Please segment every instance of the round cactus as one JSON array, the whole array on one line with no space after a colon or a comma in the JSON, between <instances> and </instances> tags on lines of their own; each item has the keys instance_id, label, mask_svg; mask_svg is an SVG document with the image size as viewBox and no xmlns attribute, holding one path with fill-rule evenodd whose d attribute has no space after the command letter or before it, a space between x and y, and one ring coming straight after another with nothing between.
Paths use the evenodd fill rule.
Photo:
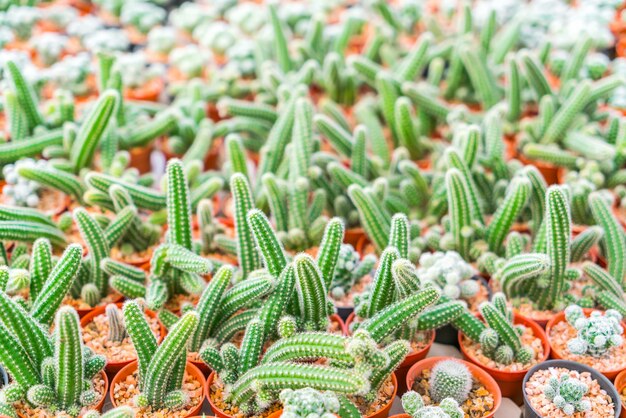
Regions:
<instances>
[{"instance_id":1,"label":"round cactus","mask_svg":"<svg viewBox=\"0 0 626 418\"><path fill-rule=\"evenodd\" d=\"M554 376L549 379L548 383L543 390L545 396L549 400L558 408L562 410L567 415L571 415L575 412L587 412L591 407L589 400L583 399L589 389L587 385L579 379L573 378L566 374L564 374L559 377Z\"/></svg>"},{"instance_id":2,"label":"round cactus","mask_svg":"<svg viewBox=\"0 0 626 418\"><path fill-rule=\"evenodd\" d=\"M446 398L441 401L438 406L425 406L424 401L418 393L414 391L407 391L402 397L402 405L406 413L413 418L464 418L464 413L455 400L451 398Z\"/></svg>"},{"instance_id":3,"label":"round cactus","mask_svg":"<svg viewBox=\"0 0 626 418\"><path fill-rule=\"evenodd\" d=\"M447 398L452 398L459 403L463 403L467 399L472 387L473 378L471 373L465 365L455 360L446 360L438 363L433 367L430 379L430 394L433 400L438 403Z\"/></svg>"},{"instance_id":4,"label":"round cactus","mask_svg":"<svg viewBox=\"0 0 626 418\"><path fill-rule=\"evenodd\" d=\"M620 346L623 342L623 329L620 324L622 317L617 311L610 309L603 314L598 311L593 311L587 319L582 312L582 308L575 305L570 305L565 311L566 320L577 330L577 337L568 341L567 346L570 352L577 355L587 355L599 357L607 353L611 347Z\"/></svg>"},{"instance_id":5,"label":"round cactus","mask_svg":"<svg viewBox=\"0 0 626 418\"><path fill-rule=\"evenodd\" d=\"M280 392L280 399L283 405L284 409L282 416L288 418L332 418L339 410L340 406L339 401L335 395L331 392L322 392L309 388L305 388L296 390L286 389Z\"/></svg>"}]
</instances>

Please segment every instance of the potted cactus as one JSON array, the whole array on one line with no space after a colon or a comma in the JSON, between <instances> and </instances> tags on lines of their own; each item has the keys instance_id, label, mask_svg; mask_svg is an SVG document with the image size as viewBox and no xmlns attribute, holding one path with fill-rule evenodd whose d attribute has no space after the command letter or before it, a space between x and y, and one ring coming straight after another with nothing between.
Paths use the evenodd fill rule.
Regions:
<instances>
[{"instance_id":1,"label":"potted cactus","mask_svg":"<svg viewBox=\"0 0 626 418\"><path fill-rule=\"evenodd\" d=\"M14 382L2 390L8 406L12 405L14 416L56 416L57 412L62 411L72 417L78 417L89 408L102 409L109 380L102 371L106 363L105 358L94 354L90 349L83 347L78 315L72 307L63 307L57 312L53 340L44 332L34 314L29 314L19 305L2 295L4 300L15 316L11 322L5 322L0 332L3 336L2 363L8 370ZM17 342L10 331L23 330Z\"/></svg>"},{"instance_id":2,"label":"potted cactus","mask_svg":"<svg viewBox=\"0 0 626 418\"><path fill-rule=\"evenodd\" d=\"M486 372L473 364L456 359L441 357L433 357L416 362L407 373L407 388L418 393L421 397L426 406L438 404L448 397L455 400L466 415L480 417L493 417L501 404L501 395L499 387L493 378Z\"/></svg>"},{"instance_id":3,"label":"potted cactus","mask_svg":"<svg viewBox=\"0 0 626 418\"><path fill-rule=\"evenodd\" d=\"M483 303L480 307L480 313L484 322L470 314L463 315L451 323L459 330L459 344L465 358L490 373L498 383L504 397L521 398L520 383L529 368L547 359L550 350L546 335L542 328L532 321L513 313L507 305L506 297L501 293L497 293L492 296L492 301Z\"/></svg>"},{"instance_id":4,"label":"potted cactus","mask_svg":"<svg viewBox=\"0 0 626 418\"><path fill-rule=\"evenodd\" d=\"M614 379L623 368L621 362L621 351L623 344L623 335L622 316L617 310L609 309L604 312L589 309L585 310L576 305L570 305L563 312L556 315L550 322L546 330L550 343L553 358L570 360L587 365L606 375L610 379Z\"/></svg>"},{"instance_id":5,"label":"potted cactus","mask_svg":"<svg viewBox=\"0 0 626 418\"><path fill-rule=\"evenodd\" d=\"M599 417L619 417L621 409L620 399L616 389L608 379L598 372L587 366L567 360L551 360L535 366L530 370L524 380L524 401L525 415L533 417L549 417L582 416L586 413L591 413Z\"/></svg>"},{"instance_id":6,"label":"potted cactus","mask_svg":"<svg viewBox=\"0 0 626 418\"><path fill-rule=\"evenodd\" d=\"M170 416L187 417L196 415L200 410L203 402L206 382L201 371L187 361L187 344L198 325L198 315L193 312L187 312L173 328L159 345L139 304L135 301L125 302L123 309L124 321L127 330L138 354L138 360L121 369L111 383L110 398L114 406L130 405L140 416L148 417L166 413Z\"/></svg>"},{"instance_id":7,"label":"potted cactus","mask_svg":"<svg viewBox=\"0 0 626 418\"><path fill-rule=\"evenodd\" d=\"M121 303L98 307L81 319L81 325L84 344L97 354L105 357L107 361L106 372L114 376L120 369L137 359L137 354L128 334L121 309ZM151 311L145 311L146 317L158 344L162 341L167 331L160 323L155 313Z\"/></svg>"}]
</instances>

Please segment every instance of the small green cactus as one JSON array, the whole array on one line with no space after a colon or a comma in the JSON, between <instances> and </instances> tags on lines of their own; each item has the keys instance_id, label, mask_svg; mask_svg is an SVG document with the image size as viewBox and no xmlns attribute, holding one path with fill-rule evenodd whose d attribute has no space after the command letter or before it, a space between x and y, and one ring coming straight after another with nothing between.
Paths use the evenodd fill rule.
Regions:
<instances>
[{"instance_id":1,"label":"small green cactus","mask_svg":"<svg viewBox=\"0 0 626 418\"><path fill-rule=\"evenodd\" d=\"M431 371L431 376L429 381L430 387L430 395L435 403L439 403L446 398L453 398L458 404L463 404L468 397L472 387L473 379L472 375L468 368L463 364L454 360L444 360L436 364Z\"/></svg>"},{"instance_id":2,"label":"small green cactus","mask_svg":"<svg viewBox=\"0 0 626 418\"><path fill-rule=\"evenodd\" d=\"M339 401L335 395L329 392L322 393L310 388L305 388L296 390L286 389L280 392L280 399L283 406L283 412L281 416L288 418L332 418L339 410L340 406Z\"/></svg>"},{"instance_id":3,"label":"small green cactus","mask_svg":"<svg viewBox=\"0 0 626 418\"><path fill-rule=\"evenodd\" d=\"M543 390L546 397L550 401L567 415L572 415L576 412L588 412L591 408L591 404L589 400L583 399L589 389L587 385L583 382L566 374L562 374L560 377L552 376Z\"/></svg>"}]
</instances>

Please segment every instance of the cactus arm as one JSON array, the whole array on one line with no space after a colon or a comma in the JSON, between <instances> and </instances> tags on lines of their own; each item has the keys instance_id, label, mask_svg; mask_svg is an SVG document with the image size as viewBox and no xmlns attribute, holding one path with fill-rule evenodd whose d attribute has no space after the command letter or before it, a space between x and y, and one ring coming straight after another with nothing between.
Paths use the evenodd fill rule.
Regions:
<instances>
[{"instance_id":1,"label":"cactus arm","mask_svg":"<svg viewBox=\"0 0 626 418\"><path fill-rule=\"evenodd\" d=\"M471 172L469 165L454 148L449 148L446 152L446 156L450 167L458 169L462 175L469 195L470 213L473 220L482 222L482 211L483 203L479 198L477 187Z\"/></svg>"},{"instance_id":2,"label":"cactus arm","mask_svg":"<svg viewBox=\"0 0 626 418\"><path fill-rule=\"evenodd\" d=\"M125 276L116 275L112 275L109 279L109 285L111 289L129 299L142 298L146 298L146 288L144 284L130 279Z\"/></svg>"},{"instance_id":3,"label":"cactus arm","mask_svg":"<svg viewBox=\"0 0 626 418\"><path fill-rule=\"evenodd\" d=\"M193 312L188 312L175 324L159 347L156 350L151 360L146 373L142 377L144 381L143 389L142 393L146 396L149 405L158 408L162 405L164 399L167 394L166 391L167 384L175 368L175 359L180 355L186 355L186 344L197 328L198 322L197 314Z\"/></svg>"},{"instance_id":4,"label":"cactus arm","mask_svg":"<svg viewBox=\"0 0 626 418\"><path fill-rule=\"evenodd\" d=\"M604 232L604 241L607 252L608 273L624 286L624 281L626 278L626 239L624 232L615 216L613 216L608 205L599 194L593 193L589 197L589 203L594 218L597 224L603 228Z\"/></svg>"},{"instance_id":5,"label":"cactus arm","mask_svg":"<svg viewBox=\"0 0 626 418\"><path fill-rule=\"evenodd\" d=\"M43 214L39 211L35 209L17 207L0 205L0 221L19 221L44 225L51 227L55 227L56 225L50 218L49 216Z\"/></svg>"},{"instance_id":6,"label":"cactus arm","mask_svg":"<svg viewBox=\"0 0 626 418\"><path fill-rule=\"evenodd\" d=\"M162 194L152 189L138 185L132 184L108 175L95 172L90 172L85 176L86 183L90 186L108 195L109 189L112 185L117 185L126 190L138 208L154 211L158 211L166 207L166 197Z\"/></svg>"},{"instance_id":7,"label":"cactus arm","mask_svg":"<svg viewBox=\"0 0 626 418\"><path fill-rule=\"evenodd\" d=\"M83 378L84 374L83 353L83 348L78 315L73 308L64 307L59 310L57 315L56 324L55 356L57 376L56 383L56 393L58 401L62 409L66 409L79 404L80 396L83 391Z\"/></svg>"},{"instance_id":8,"label":"cactus arm","mask_svg":"<svg viewBox=\"0 0 626 418\"><path fill-rule=\"evenodd\" d=\"M160 136L168 134L176 127L177 119L173 113L166 114L159 115L147 123L137 127L133 127L123 134L120 138L120 146L124 149L128 149L136 147L142 147L147 145L154 139Z\"/></svg>"},{"instance_id":9,"label":"cactus arm","mask_svg":"<svg viewBox=\"0 0 626 418\"><path fill-rule=\"evenodd\" d=\"M427 114L435 118L443 120L448 116L450 109L448 105L438 99L434 98L430 95L425 93L418 83L406 82L402 84L402 93L408 97L421 109Z\"/></svg>"},{"instance_id":10,"label":"cactus arm","mask_svg":"<svg viewBox=\"0 0 626 418\"><path fill-rule=\"evenodd\" d=\"M168 233L169 241L190 250L192 249L191 228L191 205L187 180L181 160L175 159L169 161L167 167L167 179L168 183L167 196Z\"/></svg>"},{"instance_id":11,"label":"cactus arm","mask_svg":"<svg viewBox=\"0 0 626 418\"><path fill-rule=\"evenodd\" d=\"M428 34L423 34L411 49L404 59L400 63L396 75L397 79L403 81L412 81L420 74L421 74L427 62L428 55L428 51L433 41L433 37Z\"/></svg>"},{"instance_id":12,"label":"cactus arm","mask_svg":"<svg viewBox=\"0 0 626 418\"><path fill-rule=\"evenodd\" d=\"M121 210L106 228L104 231L105 240L109 248L117 244L120 239L126 234L135 218L137 211L134 206L127 206Z\"/></svg>"},{"instance_id":13,"label":"cactus arm","mask_svg":"<svg viewBox=\"0 0 626 418\"><path fill-rule=\"evenodd\" d=\"M606 309L614 309L618 311L622 316L626 315L626 303L623 297L616 296L611 292L606 290L597 293L596 298L598 305Z\"/></svg>"},{"instance_id":14,"label":"cactus arm","mask_svg":"<svg viewBox=\"0 0 626 418\"><path fill-rule=\"evenodd\" d=\"M79 172L83 168L89 166L94 156L99 142L108 126L111 117L117 105L118 97L116 92L112 90L107 90L100 96L93 109L82 123L72 146L70 153L70 158L74 167L75 172Z\"/></svg>"},{"instance_id":15,"label":"cactus arm","mask_svg":"<svg viewBox=\"0 0 626 418\"><path fill-rule=\"evenodd\" d=\"M591 90L591 86L589 80L583 80L575 89L555 114L551 122L548 126L540 142L547 144L555 142L562 138L576 116L584 107L588 102L588 97Z\"/></svg>"},{"instance_id":16,"label":"cactus arm","mask_svg":"<svg viewBox=\"0 0 626 418\"><path fill-rule=\"evenodd\" d=\"M19 103L24 112L30 130L44 123L43 117L39 109L36 101L36 97L31 85L27 82L19 68L13 61L8 61L6 65Z\"/></svg>"},{"instance_id":17,"label":"cactus arm","mask_svg":"<svg viewBox=\"0 0 626 418\"><path fill-rule=\"evenodd\" d=\"M475 342L479 342L480 336L482 332L486 329L486 326L468 310L465 310L458 318L452 321L452 325L463 333L467 337L471 340Z\"/></svg>"},{"instance_id":18,"label":"cactus arm","mask_svg":"<svg viewBox=\"0 0 626 418\"><path fill-rule=\"evenodd\" d=\"M216 314L222 305L223 296L226 289L232 278L233 272L232 268L225 266L220 268L204 290L196 307L198 315L198 327L190 342L190 351L199 352L201 346L211 333L220 317Z\"/></svg>"},{"instance_id":19,"label":"cactus arm","mask_svg":"<svg viewBox=\"0 0 626 418\"><path fill-rule=\"evenodd\" d=\"M278 15L277 9L275 5L269 5L269 11L271 24L274 36L274 43L275 51L280 68L285 74L292 70L293 64L289 55L288 42L283 29L283 25Z\"/></svg>"},{"instance_id":20,"label":"cactus arm","mask_svg":"<svg viewBox=\"0 0 626 418\"><path fill-rule=\"evenodd\" d=\"M411 350L410 344L404 340L399 340L391 343L385 347L384 351L389 360L389 362L386 367L378 368L374 369L370 378L370 388L369 392L376 395L382 385L395 369L397 369Z\"/></svg>"},{"instance_id":21,"label":"cactus arm","mask_svg":"<svg viewBox=\"0 0 626 418\"><path fill-rule=\"evenodd\" d=\"M320 244L316 259L316 264L318 265L322 275L326 289L330 289L331 282L334 275L336 265L339 255L339 251L343 240L345 228L343 221L338 217L333 218L327 223L322 240Z\"/></svg>"},{"instance_id":22,"label":"cactus arm","mask_svg":"<svg viewBox=\"0 0 626 418\"><path fill-rule=\"evenodd\" d=\"M284 192L278 183L276 178L273 173L266 173L263 177L262 181L267 195L271 214L272 214L275 221L277 230L280 231L288 231L288 219L287 208L285 204L285 196Z\"/></svg>"},{"instance_id":23,"label":"cactus arm","mask_svg":"<svg viewBox=\"0 0 626 418\"><path fill-rule=\"evenodd\" d=\"M215 339L221 344L229 342L237 333L237 332L245 330L246 325L254 318L258 316L258 311L254 309L250 309L234 315L219 324L214 333Z\"/></svg>"},{"instance_id":24,"label":"cactus arm","mask_svg":"<svg viewBox=\"0 0 626 418\"><path fill-rule=\"evenodd\" d=\"M327 299L327 292L321 272L310 255L303 253L296 255L293 262L296 279L297 289L297 294L300 306L301 319L303 320L305 329L318 330L325 330L328 324Z\"/></svg>"},{"instance_id":25,"label":"cactus arm","mask_svg":"<svg viewBox=\"0 0 626 418\"><path fill-rule=\"evenodd\" d=\"M292 297L296 285L295 270L293 264L288 264L281 274L274 289L258 312L258 317L264 326L263 332L265 339L274 334L278 322Z\"/></svg>"},{"instance_id":26,"label":"cactus arm","mask_svg":"<svg viewBox=\"0 0 626 418\"><path fill-rule=\"evenodd\" d=\"M269 133L261 155L258 172L258 178L261 179L263 174L268 173L275 173L283 157L285 148L291 136L292 129L294 124L295 97L292 97L284 106L284 111L281 111L279 116Z\"/></svg>"},{"instance_id":27,"label":"cactus arm","mask_svg":"<svg viewBox=\"0 0 626 418\"><path fill-rule=\"evenodd\" d=\"M354 364L354 359L346 350L347 338L342 336L316 332L302 332L286 338L281 339L268 348L261 361L261 364L270 364L278 362L297 361L309 361L321 358L329 359L349 365Z\"/></svg>"},{"instance_id":28,"label":"cactus arm","mask_svg":"<svg viewBox=\"0 0 626 418\"><path fill-rule=\"evenodd\" d=\"M275 281L272 277L266 276L262 276L258 278L250 278L235 285L227 292L224 295L220 302L218 314L218 318L229 318L236 313L248 306L252 305L271 291Z\"/></svg>"},{"instance_id":29,"label":"cactus arm","mask_svg":"<svg viewBox=\"0 0 626 418\"><path fill-rule=\"evenodd\" d=\"M398 251L400 258L408 258L408 253L410 237L410 228L408 218L403 214L398 213L392 217L389 241L389 245L395 247Z\"/></svg>"},{"instance_id":30,"label":"cactus arm","mask_svg":"<svg viewBox=\"0 0 626 418\"><path fill-rule=\"evenodd\" d=\"M333 148L341 155L350 158L353 147L353 141L349 132L345 130L342 126L327 116L322 114L316 114L313 119L318 130L330 143Z\"/></svg>"},{"instance_id":31,"label":"cactus arm","mask_svg":"<svg viewBox=\"0 0 626 418\"><path fill-rule=\"evenodd\" d=\"M417 319L417 330L435 330L452 322L458 318L466 309L462 302L458 301L451 301L438 304L426 310L420 314Z\"/></svg>"},{"instance_id":32,"label":"cactus arm","mask_svg":"<svg viewBox=\"0 0 626 418\"><path fill-rule=\"evenodd\" d=\"M57 247L64 247L66 244L66 240L64 234L59 230L57 228L46 225L31 222L17 221L0 221L0 241L10 241L33 242L39 238L45 238L49 240L51 244Z\"/></svg>"},{"instance_id":33,"label":"cactus arm","mask_svg":"<svg viewBox=\"0 0 626 418\"><path fill-rule=\"evenodd\" d=\"M53 355L53 348L47 333L43 329L37 321L33 320L25 310L16 302L3 292L0 292L0 319L6 328L14 335L17 342L22 347L28 352L30 357L35 364L41 364L45 358Z\"/></svg>"},{"instance_id":34,"label":"cactus arm","mask_svg":"<svg viewBox=\"0 0 626 418\"><path fill-rule=\"evenodd\" d=\"M120 275L125 277L133 281L140 283L144 283L146 278L146 273L141 269L112 259L107 257L102 260L100 266L106 273L112 276L116 275Z\"/></svg>"},{"instance_id":35,"label":"cactus arm","mask_svg":"<svg viewBox=\"0 0 626 418\"><path fill-rule=\"evenodd\" d=\"M515 285L527 279L538 277L548 271L550 267L550 259L547 255L539 253L530 253L528 254L521 254L512 258L506 262L501 271L497 273L500 283L505 294L510 297L518 296L513 291Z\"/></svg>"},{"instance_id":36,"label":"cactus arm","mask_svg":"<svg viewBox=\"0 0 626 418\"><path fill-rule=\"evenodd\" d=\"M137 353L139 374L140 378L139 380L140 388L143 387L148 371L149 365L157 350L157 342L156 338L152 332L142 310L137 301L129 301L124 304L123 309L124 321L129 335Z\"/></svg>"},{"instance_id":37,"label":"cactus arm","mask_svg":"<svg viewBox=\"0 0 626 418\"><path fill-rule=\"evenodd\" d=\"M0 325L0 364L6 368L12 379L24 389L28 388L37 384L41 383L41 378L37 370L25 348L18 343L13 335L4 326Z\"/></svg>"},{"instance_id":38,"label":"cactus arm","mask_svg":"<svg viewBox=\"0 0 626 418\"><path fill-rule=\"evenodd\" d=\"M433 287L429 287L418 292L402 300L388 306L372 317L362 323L359 329L365 329L375 341L379 343L387 336L404 324L408 320L417 315L426 308L436 302L440 295L439 291Z\"/></svg>"},{"instance_id":39,"label":"cactus arm","mask_svg":"<svg viewBox=\"0 0 626 418\"><path fill-rule=\"evenodd\" d=\"M71 244L66 249L58 262L54 266L38 296L34 301L33 305L30 312L31 316L42 324L47 325L51 324L55 314L69 290L81 264L82 254L82 247L77 244Z\"/></svg>"},{"instance_id":40,"label":"cactus arm","mask_svg":"<svg viewBox=\"0 0 626 418\"><path fill-rule=\"evenodd\" d=\"M502 254L502 245L506 235L526 204L530 194L531 184L529 180L524 177L521 177L513 180L503 202L498 208L493 218L486 231L487 241L489 245L489 250L497 254Z\"/></svg>"},{"instance_id":41,"label":"cactus arm","mask_svg":"<svg viewBox=\"0 0 626 418\"><path fill-rule=\"evenodd\" d=\"M243 273L243 278L247 277L250 272L261 267L260 258L254 242L253 233L247 218L247 214L254 207L252 199L252 195L246 178L241 173L236 173L231 176L230 185L231 191L233 195L235 211L235 227L237 239L237 245L238 261Z\"/></svg>"},{"instance_id":42,"label":"cactus arm","mask_svg":"<svg viewBox=\"0 0 626 418\"><path fill-rule=\"evenodd\" d=\"M471 241L464 232L471 227L471 209L472 205L470 202L467 190L468 188L460 171L454 168L447 170L446 177L446 185L450 218L450 228L455 244L455 248L464 259L469 259L469 254Z\"/></svg>"},{"instance_id":43,"label":"cactus arm","mask_svg":"<svg viewBox=\"0 0 626 418\"><path fill-rule=\"evenodd\" d=\"M512 324L508 320L496 307L488 303L485 303L480 307L481 313L489 326L497 332L501 341L508 346L516 353L522 346L522 345L519 335Z\"/></svg>"},{"instance_id":44,"label":"cactus arm","mask_svg":"<svg viewBox=\"0 0 626 418\"><path fill-rule=\"evenodd\" d=\"M363 178L368 178L369 174L369 167L367 157L367 140L368 130L365 125L358 125L354 131L354 145L352 151L350 166L355 173Z\"/></svg>"},{"instance_id":45,"label":"cactus arm","mask_svg":"<svg viewBox=\"0 0 626 418\"><path fill-rule=\"evenodd\" d=\"M87 245L90 254L89 261L91 268L92 281L100 291L101 297L105 297L108 293L108 285L105 273L101 270L100 265L101 260L109 255L110 249L106 241L104 232L95 219L83 208L78 208L74 210L74 218L77 224L81 236Z\"/></svg>"},{"instance_id":46,"label":"cactus arm","mask_svg":"<svg viewBox=\"0 0 626 418\"><path fill-rule=\"evenodd\" d=\"M604 233L603 229L597 226L592 226L576 236L572 241L571 246L571 262L577 262L582 261L584 257L588 254L592 247L599 243L602 238Z\"/></svg>"},{"instance_id":47,"label":"cactus arm","mask_svg":"<svg viewBox=\"0 0 626 418\"><path fill-rule=\"evenodd\" d=\"M241 376L258 364L262 352L264 339L263 330L263 326L258 319L253 319L248 323L242 342L240 352L240 359L237 372Z\"/></svg>"},{"instance_id":48,"label":"cactus arm","mask_svg":"<svg viewBox=\"0 0 626 418\"><path fill-rule=\"evenodd\" d=\"M605 270L599 266L591 262L585 262L583 265L583 273L592 280L592 282L602 289L610 292L617 297L621 299L623 298L623 291L620 283Z\"/></svg>"},{"instance_id":49,"label":"cactus arm","mask_svg":"<svg viewBox=\"0 0 626 418\"><path fill-rule=\"evenodd\" d=\"M398 251L395 247L387 247L380 257L380 262L378 267L376 273L371 294L371 298L368 309L368 317L372 317L393 302L395 287L392 272L392 267L395 261L401 257Z\"/></svg>"},{"instance_id":50,"label":"cactus arm","mask_svg":"<svg viewBox=\"0 0 626 418\"><path fill-rule=\"evenodd\" d=\"M271 275L275 277L279 276L281 272L287 264L287 259L282 245L276 236L270 225L269 221L263 212L257 209L253 209L248 212L247 216L248 224L251 230L258 248L262 254L265 265Z\"/></svg>"},{"instance_id":51,"label":"cactus arm","mask_svg":"<svg viewBox=\"0 0 626 418\"><path fill-rule=\"evenodd\" d=\"M6 164L13 163L22 158L29 157L33 157L39 154L45 149L50 146L54 146L61 145L63 141L63 134L61 129L57 129L32 136L19 141L11 141L0 144L0 164Z\"/></svg>"},{"instance_id":52,"label":"cactus arm","mask_svg":"<svg viewBox=\"0 0 626 418\"><path fill-rule=\"evenodd\" d=\"M336 162L332 162L328 164L327 170L332 180L338 184L342 189L346 190L350 185L355 184L361 187L366 187L368 184L367 180L359 175L355 172L345 167L341 164Z\"/></svg>"},{"instance_id":53,"label":"cactus arm","mask_svg":"<svg viewBox=\"0 0 626 418\"><path fill-rule=\"evenodd\" d=\"M552 90L537 60L529 54L524 54L521 59L525 70L525 74L531 88L535 91L538 100L547 95L552 95Z\"/></svg>"},{"instance_id":54,"label":"cactus arm","mask_svg":"<svg viewBox=\"0 0 626 418\"><path fill-rule=\"evenodd\" d=\"M469 76L472 85L474 89L481 101L484 109L488 109L495 105L499 100L499 96L497 88L494 82L494 77L484 59L481 58L475 49L465 48L459 48L460 57Z\"/></svg>"},{"instance_id":55,"label":"cactus arm","mask_svg":"<svg viewBox=\"0 0 626 418\"><path fill-rule=\"evenodd\" d=\"M569 58L566 62L566 64L560 77L562 83L564 83L571 79L577 79L585 59L586 58L593 43L591 37L587 36L582 36L576 43L572 52Z\"/></svg>"},{"instance_id":56,"label":"cactus arm","mask_svg":"<svg viewBox=\"0 0 626 418\"><path fill-rule=\"evenodd\" d=\"M41 238L34 241L29 269L30 275L30 287L29 298L33 301L35 301L43 288L47 279L52 269L52 247L49 240Z\"/></svg>"},{"instance_id":57,"label":"cactus arm","mask_svg":"<svg viewBox=\"0 0 626 418\"><path fill-rule=\"evenodd\" d=\"M211 272L213 265L209 260L179 245L172 244L167 246L167 250L166 261L173 267L186 273L194 273L207 274Z\"/></svg>"},{"instance_id":58,"label":"cactus arm","mask_svg":"<svg viewBox=\"0 0 626 418\"><path fill-rule=\"evenodd\" d=\"M312 150L313 129L312 116L313 112L312 105L308 99L304 98L298 98L295 102L294 124L293 128L291 146L292 158L290 162L290 178L295 180L300 177L307 177L307 172L310 165Z\"/></svg>"},{"instance_id":59,"label":"cactus arm","mask_svg":"<svg viewBox=\"0 0 626 418\"><path fill-rule=\"evenodd\" d=\"M372 198L360 187L356 185L351 185L348 189L348 193L351 199L358 211L361 222L369 237L374 244L378 252L382 252L387 245L390 228L390 222L380 205L376 204Z\"/></svg>"},{"instance_id":60,"label":"cactus arm","mask_svg":"<svg viewBox=\"0 0 626 418\"><path fill-rule=\"evenodd\" d=\"M75 198L78 202L82 202L82 198L85 191L85 187L81 182L79 178L70 173L50 167L25 167L23 166L18 168L18 174L22 177L36 182L47 187L58 190Z\"/></svg>"}]
</instances>

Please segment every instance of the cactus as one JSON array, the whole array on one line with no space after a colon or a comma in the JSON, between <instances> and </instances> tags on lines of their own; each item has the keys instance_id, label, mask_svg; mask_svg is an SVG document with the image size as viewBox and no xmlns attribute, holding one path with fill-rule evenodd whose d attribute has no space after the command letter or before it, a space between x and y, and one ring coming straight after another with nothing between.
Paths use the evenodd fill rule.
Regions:
<instances>
[{"instance_id":1,"label":"cactus","mask_svg":"<svg viewBox=\"0 0 626 418\"><path fill-rule=\"evenodd\" d=\"M442 290L442 293L452 299L470 299L478 293L479 283L471 278L475 273L472 267L468 264L456 252L451 251L444 253L439 252L422 254L419 261L420 268L416 269L418 277L426 282L432 283Z\"/></svg>"},{"instance_id":2,"label":"cactus","mask_svg":"<svg viewBox=\"0 0 626 418\"><path fill-rule=\"evenodd\" d=\"M120 309L114 304L108 304L105 309L105 314L107 318L109 327L109 331L108 338L111 341L119 342L123 341L127 334L126 328L123 319L123 315Z\"/></svg>"},{"instance_id":3,"label":"cactus","mask_svg":"<svg viewBox=\"0 0 626 418\"><path fill-rule=\"evenodd\" d=\"M338 257L330 286L330 293L333 298L340 299L345 295L349 293L351 288L358 283L361 279L372 271L377 261L376 255L367 255L361 259L359 255L350 244L342 244L338 253Z\"/></svg>"},{"instance_id":4,"label":"cactus","mask_svg":"<svg viewBox=\"0 0 626 418\"><path fill-rule=\"evenodd\" d=\"M617 311L610 309L603 314L598 311L593 311L587 319L580 307L576 305L569 305L565 311L565 315L567 322L577 330L577 337L568 341L567 345L570 352L577 355L589 355L595 357L600 357L604 355L609 351L611 347L620 346L623 342L622 334L623 330L621 325L622 315Z\"/></svg>"},{"instance_id":5,"label":"cactus","mask_svg":"<svg viewBox=\"0 0 626 418\"><path fill-rule=\"evenodd\" d=\"M123 309L126 326L132 342L138 354L139 385L141 392L136 401L137 405L150 406L155 409L167 408L171 410L178 410L184 408L188 400L188 396L181 396L183 371L186 363L186 346L196 330L198 325L198 315L194 312L187 312L182 317L172 328L161 344L157 345L156 340L137 302L132 301L126 303Z\"/></svg>"},{"instance_id":6,"label":"cactus","mask_svg":"<svg viewBox=\"0 0 626 418\"><path fill-rule=\"evenodd\" d=\"M447 398L451 398L462 405L468 397L472 386L473 378L468 368L463 364L454 360L444 360L436 364L431 371L431 376L429 381L430 387L430 393L434 402L439 403Z\"/></svg>"},{"instance_id":7,"label":"cactus","mask_svg":"<svg viewBox=\"0 0 626 418\"><path fill-rule=\"evenodd\" d=\"M127 406L120 406L101 414L95 410L89 411L83 414L83 418L135 418L135 411L131 407Z\"/></svg>"},{"instance_id":8,"label":"cactus","mask_svg":"<svg viewBox=\"0 0 626 418\"><path fill-rule=\"evenodd\" d=\"M572 415L576 412L585 412L591 410L591 404L589 400L583 398L587 393L589 389L585 383L578 379L571 377L567 374L562 374L560 377L552 376L543 390L544 394L553 404L567 415Z\"/></svg>"},{"instance_id":9,"label":"cactus","mask_svg":"<svg viewBox=\"0 0 626 418\"><path fill-rule=\"evenodd\" d=\"M287 418L302 418L306 417L313 418L317 417L322 418L330 418L339 411L340 406L339 401L335 395L331 393L322 393L310 388L305 388L296 390L286 389L280 392L280 400L283 405L283 414L280 416L287 416Z\"/></svg>"},{"instance_id":10,"label":"cactus","mask_svg":"<svg viewBox=\"0 0 626 418\"><path fill-rule=\"evenodd\" d=\"M465 415L463 411L455 400L451 398L443 399L438 406L426 406L421 396L416 391L407 391L402 397L402 406L406 413L412 418L461 418Z\"/></svg>"}]
</instances>

